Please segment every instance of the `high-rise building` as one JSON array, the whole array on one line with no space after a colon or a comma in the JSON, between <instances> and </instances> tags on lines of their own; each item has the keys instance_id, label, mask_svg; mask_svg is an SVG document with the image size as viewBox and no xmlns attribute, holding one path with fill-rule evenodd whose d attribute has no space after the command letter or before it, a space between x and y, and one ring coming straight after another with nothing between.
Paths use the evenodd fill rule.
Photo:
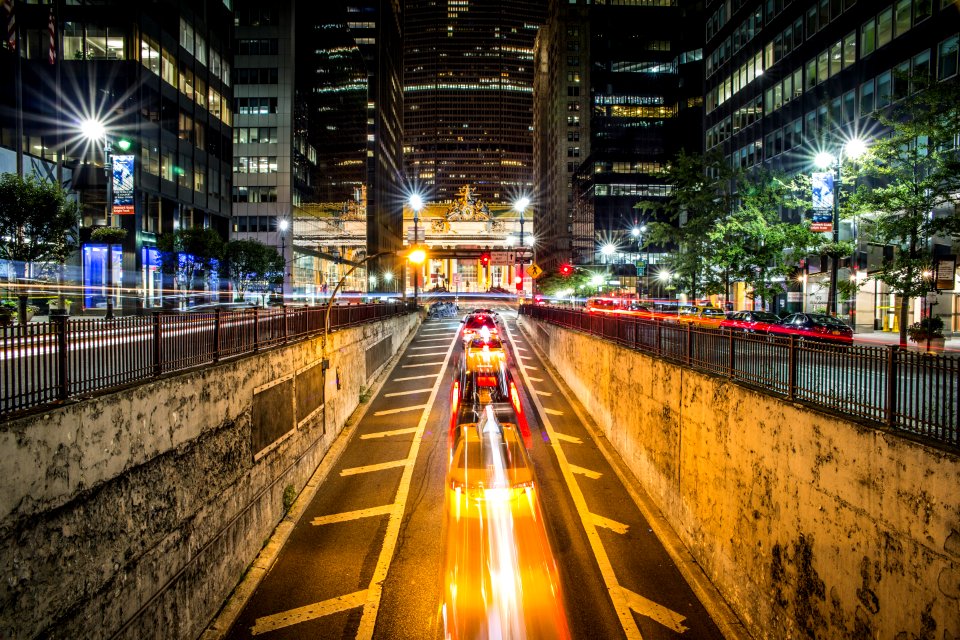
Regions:
<instances>
[{"instance_id":1,"label":"high-rise building","mask_svg":"<svg viewBox=\"0 0 960 640\"><path fill-rule=\"evenodd\" d=\"M63 175L68 167L83 210L78 280L82 283L81 305L88 309L106 308L108 272L112 270L116 308L156 308L164 304L164 290L156 241L156 235L187 227L211 227L226 239L230 209L232 96L230 56L232 11L223 0L161 1L146 4L115 1L91 3L58 2L51 4L13 3L17 33L0 56L0 147L15 172L31 165L48 167L50 176ZM129 232L121 244L110 246L90 241L90 229L109 223ZM109 153L114 176L109 189L103 165ZM212 288L218 285L215 274L206 274Z\"/></svg>"},{"instance_id":2,"label":"high-rise building","mask_svg":"<svg viewBox=\"0 0 960 640\"><path fill-rule=\"evenodd\" d=\"M645 222L634 207L641 200L655 201L669 197L671 188L661 177L665 164L680 150L700 152L702 144L702 24L699 3L668 0L618 4L595 4L585 0L569 1L551 1L549 19L537 42L537 72L535 96L536 176L544 206L538 223L541 263L549 269L569 260L578 263L632 263L637 257L640 239L630 233Z\"/></svg>"},{"instance_id":3,"label":"high-rise building","mask_svg":"<svg viewBox=\"0 0 960 640\"><path fill-rule=\"evenodd\" d=\"M237 0L235 20L234 94L236 107L233 134L233 213L231 237L255 239L277 248L283 256L285 264L283 287L283 298L308 299L313 290L312 269L302 274L294 246L295 222L299 206L313 198L311 182L315 179L316 152L309 143L306 105L295 84L295 3L291 0L266 6L251 0Z\"/></svg>"},{"instance_id":4,"label":"high-rise building","mask_svg":"<svg viewBox=\"0 0 960 640\"><path fill-rule=\"evenodd\" d=\"M903 0L875 2L848 0L821 0L814 2L743 0L735 2L716 0L707 3L706 39L705 148L721 152L735 168L764 165L791 174L814 171L814 158L818 151L838 152L847 140L881 134L872 116L896 100L908 75L923 75L941 81L957 76L960 9L953 0ZM881 307L894 308L881 283L861 292L855 301L858 326L891 329L894 313L884 314ZM860 240L853 221L840 220L839 239L857 241L857 255L873 253L863 261L878 264L883 248L871 248ZM810 310L826 304L826 287L810 287L815 295L801 303ZM812 281L825 276L815 260ZM847 279L857 270L841 269L840 278ZM954 295L943 301L957 313Z\"/></svg>"},{"instance_id":5,"label":"high-rise building","mask_svg":"<svg viewBox=\"0 0 960 640\"><path fill-rule=\"evenodd\" d=\"M300 3L298 83L306 96L311 144L317 149L316 203L340 202L346 207L361 207L366 217L366 250L362 252L343 252L317 251L318 256L351 262L378 254L385 254L367 264L370 274L390 274L390 279L371 279L378 289L393 290L397 285L392 275L399 273L404 195L402 134L403 130L402 51L401 40L403 11L399 0L364 0L351 2ZM336 282L327 284L331 290Z\"/></svg>"},{"instance_id":6,"label":"high-rise building","mask_svg":"<svg viewBox=\"0 0 960 640\"><path fill-rule=\"evenodd\" d=\"M433 201L454 200L465 185L472 185L490 201L506 201L541 191L532 176L533 145L532 128L533 74L533 47L537 31L545 19L545 4L539 0L460 0L443 3L432 0L407 0L404 56L405 130L405 160L409 179Z\"/></svg>"}]
</instances>

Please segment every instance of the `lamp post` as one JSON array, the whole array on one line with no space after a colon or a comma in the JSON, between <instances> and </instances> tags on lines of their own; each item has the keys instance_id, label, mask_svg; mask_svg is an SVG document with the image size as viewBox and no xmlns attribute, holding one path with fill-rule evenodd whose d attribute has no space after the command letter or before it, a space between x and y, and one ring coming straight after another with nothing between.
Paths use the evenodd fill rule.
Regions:
<instances>
[{"instance_id":1,"label":"lamp post","mask_svg":"<svg viewBox=\"0 0 960 640\"><path fill-rule=\"evenodd\" d=\"M423 200L421 195L415 193L409 197L409 204L413 210L414 232L413 242L411 244L411 248L417 246L419 242L418 226L419 220L419 213L423 206ZM418 265L417 270L414 274L414 307L418 309L418 303L419 281L421 273L421 267L423 259L418 263L411 259L411 262ZM416 251L421 256L425 257L425 254L421 248L411 252L411 257Z\"/></svg>"},{"instance_id":2,"label":"lamp post","mask_svg":"<svg viewBox=\"0 0 960 640\"><path fill-rule=\"evenodd\" d=\"M637 255L639 258L640 250L640 245L644 240L644 238L647 228L644 224L639 227L634 226L631 230L631 234L636 241ZM643 275L645 283L648 282L649 264L649 250L647 249L645 253ZM638 275L637 288L637 293L639 298L643 292L641 288L640 280Z\"/></svg>"},{"instance_id":3,"label":"lamp post","mask_svg":"<svg viewBox=\"0 0 960 640\"><path fill-rule=\"evenodd\" d=\"M842 190L842 176L841 172L844 155L848 158L855 159L861 156L866 150L866 143L859 139L851 139L840 147L836 157L828 152L818 153L815 159L815 164L822 169L832 169L835 180L834 192L832 196L832 241L835 248L839 241L839 201ZM835 252L831 259L830 284L828 298L828 313L833 316L837 316L837 305L839 262L839 257Z\"/></svg>"},{"instance_id":4,"label":"lamp post","mask_svg":"<svg viewBox=\"0 0 960 640\"><path fill-rule=\"evenodd\" d=\"M524 251L525 253L524 236L525 210L530 204L530 198L523 196L514 202L514 208L519 214L519 226L520 224L519 241L515 264L515 270L517 274L521 279L520 284L522 291L523 266L525 263ZM519 264L519 269L516 269L516 264ZM523 296L518 295L518 300Z\"/></svg>"},{"instance_id":5,"label":"lamp post","mask_svg":"<svg viewBox=\"0 0 960 640\"><path fill-rule=\"evenodd\" d=\"M289 262L286 256L285 243L285 238L286 232L289 228L289 222L285 217L278 222L278 227L281 244L281 250L280 252L284 263L281 286L281 302L285 301L287 294L287 266Z\"/></svg>"},{"instance_id":6,"label":"lamp post","mask_svg":"<svg viewBox=\"0 0 960 640\"><path fill-rule=\"evenodd\" d=\"M113 189L112 161L111 157L112 145L110 137L103 122L94 118L89 118L82 121L79 126L81 135L88 140L95 143L102 142L105 183L105 227L112 226ZM108 240L106 252L106 265L107 282L106 309L105 318L110 319L114 318L113 311L114 282L113 271L113 242ZM130 140L122 139L117 142L122 151L127 151L130 147Z\"/></svg>"}]
</instances>

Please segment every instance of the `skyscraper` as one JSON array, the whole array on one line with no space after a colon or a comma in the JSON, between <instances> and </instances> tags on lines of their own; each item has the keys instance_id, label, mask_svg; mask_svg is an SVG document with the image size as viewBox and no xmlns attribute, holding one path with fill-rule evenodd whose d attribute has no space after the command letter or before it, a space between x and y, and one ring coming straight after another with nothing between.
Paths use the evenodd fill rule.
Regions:
<instances>
[{"instance_id":1,"label":"skyscraper","mask_svg":"<svg viewBox=\"0 0 960 640\"><path fill-rule=\"evenodd\" d=\"M668 160L680 150L700 151L702 143L702 24L697 3L669 0L616 4L595 4L582 0L563 2L551 2L549 20L537 43L536 120L536 177L544 203L540 222L542 263L549 268L569 259L578 263L627 262L631 253L635 258L639 248L629 232L644 223L634 206L639 201L669 198L670 188L661 175Z\"/></svg>"},{"instance_id":2,"label":"skyscraper","mask_svg":"<svg viewBox=\"0 0 960 640\"><path fill-rule=\"evenodd\" d=\"M545 16L544 3L538 0L498 0L479 2L472 0L408 0L406 7L404 75L405 111L405 158L409 179L426 192L430 200L452 200L466 183L474 186L481 197L493 201L506 201L537 189L532 174L533 44Z\"/></svg>"}]
</instances>

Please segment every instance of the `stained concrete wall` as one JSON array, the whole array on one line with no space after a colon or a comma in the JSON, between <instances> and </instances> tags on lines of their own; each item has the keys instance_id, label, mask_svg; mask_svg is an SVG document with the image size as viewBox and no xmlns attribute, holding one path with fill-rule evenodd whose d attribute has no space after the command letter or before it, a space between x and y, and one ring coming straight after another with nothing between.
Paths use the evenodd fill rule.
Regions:
<instances>
[{"instance_id":1,"label":"stained concrete wall","mask_svg":"<svg viewBox=\"0 0 960 640\"><path fill-rule=\"evenodd\" d=\"M523 331L540 346L712 580L755 638L886 638L899 640L960 638L960 456L875 428L870 428L745 388L720 378L684 369L581 333L522 318Z\"/></svg>"},{"instance_id":2,"label":"stained concrete wall","mask_svg":"<svg viewBox=\"0 0 960 640\"><path fill-rule=\"evenodd\" d=\"M321 339L302 342L91 399L0 426L0 638L188 638L197 637L227 597L283 515L283 491L289 485L301 490L358 404L361 387L368 384L364 362L365 349L390 336L395 353L420 320L412 314L337 332L330 336L330 369L325 383L326 412L317 412L256 458L252 442L251 404L255 392L322 360Z\"/></svg>"}]
</instances>

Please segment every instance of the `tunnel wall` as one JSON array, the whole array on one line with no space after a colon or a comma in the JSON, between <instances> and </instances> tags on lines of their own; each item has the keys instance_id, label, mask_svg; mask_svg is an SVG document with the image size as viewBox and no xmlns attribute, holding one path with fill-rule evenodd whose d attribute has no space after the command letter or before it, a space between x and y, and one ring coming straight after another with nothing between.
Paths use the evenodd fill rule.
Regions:
<instances>
[{"instance_id":1,"label":"tunnel wall","mask_svg":"<svg viewBox=\"0 0 960 640\"><path fill-rule=\"evenodd\" d=\"M284 488L302 489L358 405L361 392L384 367L383 357L373 371L364 366L367 351L389 339L393 355L419 323L418 315L408 314L335 332L330 337L330 366L324 382L317 369L323 357L322 340L316 338L143 384L0 425L0 567L0 638L196 638L230 593L282 517ZM316 393L322 386L327 400L325 411L315 409L302 389ZM269 416L297 417L287 427L270 429Z\"/></svg>"},{"instance_id":2,"label":"tunnel wall","mask_svg":"<svg viewBox=\"0 0 960 640\"><path fill-rule=\"evenodd\" d=\"M721 378L686 369L584 334L521 317L524 333L546 353L562 379L566 382L747 628L755 638L830 638L951 639L960 637L960 457L879 428L871 428L743 387Z\"/></svg>"}]
</instances>

